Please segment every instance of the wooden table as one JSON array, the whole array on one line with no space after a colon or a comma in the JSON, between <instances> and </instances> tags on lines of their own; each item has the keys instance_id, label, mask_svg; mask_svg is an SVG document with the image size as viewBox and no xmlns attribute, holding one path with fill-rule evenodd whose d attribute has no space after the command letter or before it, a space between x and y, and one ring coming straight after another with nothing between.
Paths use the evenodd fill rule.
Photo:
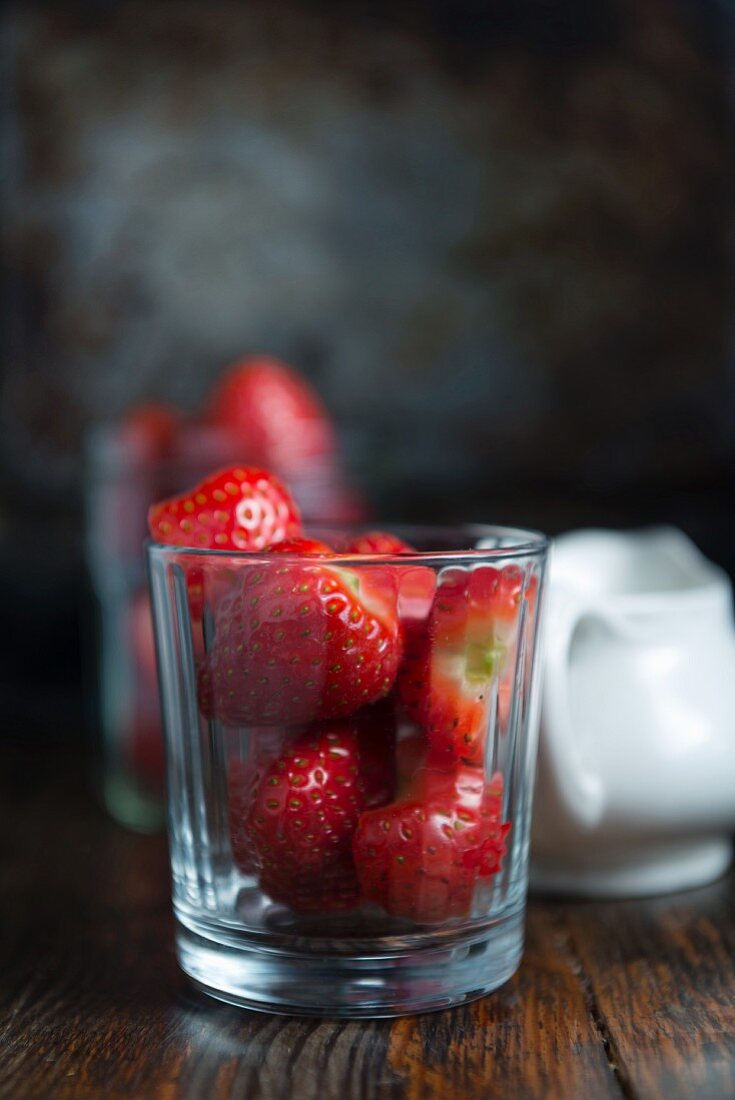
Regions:
<instances>
[{"instance_id":1,"label":"wooden table","mask_svg":"<svg viewBox=\"0 0 735 1100\"><path fill-rule=\"evenodd\" d=\"M165 840L134 835L111 823L86 795L79 760L67 751L33 748L5 755L0 782L2 908L0 912L0 1096L5 1100L234 1098L292 1100L446 1100L450 1098L582 1100L649 1098L714 1100L735 1098L735 875L695 892L655 900L608 903L530 903L526 957L516 978L489 998L451 1011L392 1021L354 1022L300 1020L233 1009L199 996L179 973L173 954Z\"/></svg>"}]
</instances>

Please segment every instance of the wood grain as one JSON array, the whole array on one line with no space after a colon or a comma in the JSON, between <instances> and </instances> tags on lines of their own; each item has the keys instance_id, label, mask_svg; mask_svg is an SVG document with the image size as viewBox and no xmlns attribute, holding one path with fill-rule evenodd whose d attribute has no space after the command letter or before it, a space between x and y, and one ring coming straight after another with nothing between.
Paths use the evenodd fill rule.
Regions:
<instances>
[{"instance_id":1,"label":"wood grain","mask_svg":"<svg viewBox=\"0 0 735 1100\"><path fill-rule=\"evenodd\" d=\"M529 1100L536 1097L618 1097L622 1095L609 1066L602 1040L587 1010L583 989L575 972L576 962L568 953L566 936L554 908L538 905L529 912L526 949L523 966L513 980L489 998L449 1013L433 1014L397 1021L391 1039L390 1056L395 1068L404 1067L407 1098L478 1097Z\"/></svg>"},{"instance_id":2,"label":"wood grain","mask_svg":"<svg viewBox=\"0 0 735 1100\"><path fill-rule=\"evenodd\" d=\"M570 908L565 916L573 950L577 953L595 1017L608 1040L612 1058L620 1068L620 1076L632 1095L680 1100L735 1097L735 928L732 884L720 883L672 898Z\"/></svg>"},{"instance_id":3,"label":"wood grain","mask_svg":"<svg viewBox=\"0 0 735 1100\"><path fill-rule=\"evenodd\" d=\"M733 878L680 898L610 905L532 904L529 911L527 952L520 973L495 995L461 1009L394 1021L351 1022L302 1020L236 1010L199 996L180 974L173 954L166 846L162 838L137 837L112 824L85 794L79 760L57 756L41 759L29 754L0 761L0 890L0 1097L4 1100L227 1100L244 1097L250 1100L432 1100L436 1098L630 1100L636 1098L718 1100L735 1096L733 1034Z\"/></svg>"}]
</instances>

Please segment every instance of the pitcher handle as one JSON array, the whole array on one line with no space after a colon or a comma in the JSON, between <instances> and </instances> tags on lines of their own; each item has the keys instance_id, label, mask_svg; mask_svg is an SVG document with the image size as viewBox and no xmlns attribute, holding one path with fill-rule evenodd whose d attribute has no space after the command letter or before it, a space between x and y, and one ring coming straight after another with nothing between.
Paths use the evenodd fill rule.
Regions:
<instances>
[{"instance_id":1,"label":"pitcher handle","mask_svg":"<svg viewBox=\"0 0 735 1100\"><path fill-rule=\"evenodd\" d=\"M559 795L571 819L583 828L593 828L600 822L604 811L605 794L601 777L590 770L583 761L576 733L571 718L569 699L569 664L572 638L581 619L589 616L598 618L594 610L565 598L563 605L547 618L545 649L545 667L542 706L542 725L545 753Z\"/></svg>"}]
</instances>

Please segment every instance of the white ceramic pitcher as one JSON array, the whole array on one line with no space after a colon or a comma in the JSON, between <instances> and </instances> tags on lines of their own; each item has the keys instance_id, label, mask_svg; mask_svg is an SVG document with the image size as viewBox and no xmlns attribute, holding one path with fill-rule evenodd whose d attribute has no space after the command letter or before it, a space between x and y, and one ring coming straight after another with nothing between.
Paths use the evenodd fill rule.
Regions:
<instances>
[{"instance_id":1,"label":"white ceramic pitcher","mask_svg":"<svg viewBox=\"0 0 735 1100\"><path fill-rule=\"evenodd\" d=\"M534 813L532 883L539 890L608 896L659 893L699 885L720 876L730 863L735 822L735 637L730 580L677 529L663 528L637 532L583 531L561 537L555 545L548 602L539 765Z\"/></svg>"}]
</instances>

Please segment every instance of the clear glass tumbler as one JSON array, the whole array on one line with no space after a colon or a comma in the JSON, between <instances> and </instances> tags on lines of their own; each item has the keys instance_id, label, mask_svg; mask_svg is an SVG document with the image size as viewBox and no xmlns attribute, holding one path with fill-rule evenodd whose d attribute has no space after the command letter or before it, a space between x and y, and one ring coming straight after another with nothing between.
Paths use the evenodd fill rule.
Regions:
<instances>
[{"instance_id":1,"label":"clear glass tumbler","mask_svg":"<svg viewBox=\"0 0 735 1100\"><path fill-rule=\"evenodd\" d=\"M86 552L93 603L87 618L95 669L90 681L95 701L94 725L97 732L97 786L110 813L121 823L147 833L165 826L164 785L164 751L153 632L143 547L147 534L147 512L151 503L191 486L212 470L238 462L260 465L251 459L246 442L211 429L190 425L180 429L175 448L163 458L142 453L131 447L119 425L100 427L88 440L86 478ZM306 467L288 479L303 514L334 520L359 507L359 499L345 485L339 464L336 459Z\"/></svg>"},{"instance_id":2,"label":"clear glass tumbler","mask_svg":"<svg viewBox=\"0 0 735 1100\"><path fill-rule=\"evenodd\" d=\"M231 1003L270 1011L321 1016L388 1016L441 1008L482 996L505 982L518 967L522 951L539 695L537 654L547 541L535 532L490 527L398 530L416 552L350 556L345 532L318 532L336 555L206 552L149 544L148 557L166 741L169 827L178 958L183 969L203 991Z\"/></svg>"}]
</instances>

